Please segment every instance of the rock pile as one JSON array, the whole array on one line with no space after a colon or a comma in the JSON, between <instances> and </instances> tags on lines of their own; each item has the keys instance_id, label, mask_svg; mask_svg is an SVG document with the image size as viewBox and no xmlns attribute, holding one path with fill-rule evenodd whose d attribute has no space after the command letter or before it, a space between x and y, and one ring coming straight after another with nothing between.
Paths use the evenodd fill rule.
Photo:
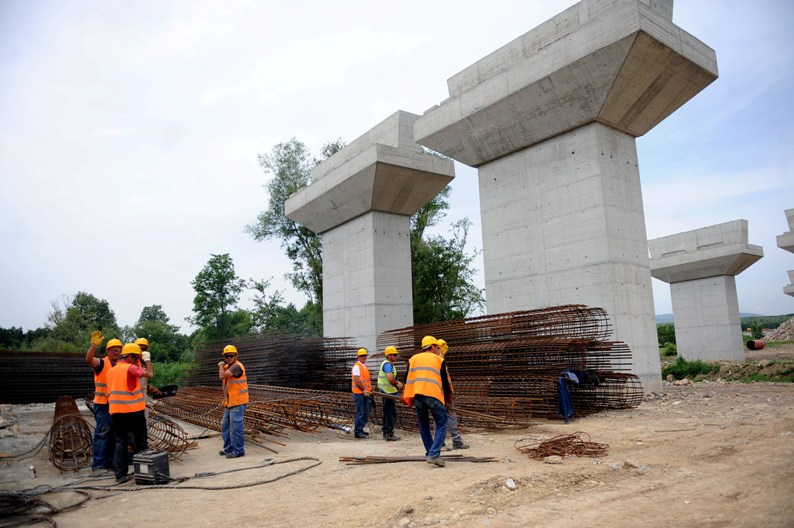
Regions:
<instances>
[{"instance_id":1,"label":"rock pile","mask_svg":"<svg viewBox=\"0 0 794 528\"><path fill-rule=\"evenodd\" d=\"M776 329L765 335L763 339L770 341L785 341L794 340L794 317L783 323Z\"/></svg>"}]
</instances>

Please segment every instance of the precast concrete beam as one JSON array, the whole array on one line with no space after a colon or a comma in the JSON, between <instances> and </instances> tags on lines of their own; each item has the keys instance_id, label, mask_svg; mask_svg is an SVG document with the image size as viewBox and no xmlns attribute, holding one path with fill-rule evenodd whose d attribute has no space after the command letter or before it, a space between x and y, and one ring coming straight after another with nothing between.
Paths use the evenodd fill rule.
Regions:
<instances>
[{"instance_id":1,"label":"precast concrete beam","mask_svg":"<svg viewBox=\"0 0 794 528\"><path fill-rule=\"evenodd\" d=\"M794 209L789 209L784 211L787 221L789 227L788 231L776 237L777 246L782 249L789 252L794 253Z\"/></svg>"},{"instance_id":2,"label":"precast concrete beam","mask_svg":"<svg viewBox=\"0 0 794 528\"><path fill-rule=\"evenodd\" d=\"M748 244L748 222L742 219L647 241L651 257L651 275L664 282L673 283L723 275L736 276L764 256L762 246Z\"/></svg>"},{"instance_id":3,"label":"precast concrete beam","mask_svg":"<svg viewBox=\"0 0 794 528\"><path fill-rule=\"evenodd\" d=\"M763 257L763 249L759 246L748 244L748 223L742 219L647 241L651 257L651 275L670 284L678 354L685 359L744 361L744 357L735 276Z\"/></svg>"},{"instance_id":4,"label":"precast concrete beam","mask_svg":"<svg viewBox=\"0 0 794 528\"><path fill-rule=\"evenodd\" d=\"M783 290L785 294L792 296L794 296L794 270L790 270L786 273L788 273L789 279L790 284L787 285L783 287Z\"/></svg>"},{"instance_id":5,"label":"precast concrete beam","mask_svg":"<svg viewBox=\"0 0 794 528\"><path fill-rule=\"evenodd\" d=\"M672 0L657 1L625 0L583 0L447 80L450 98L425 112L415 125L416 142L471 166L476 167L590 122L596 121L635 137L643 135L715 80L718 75L715 51L672 23Z\"/></svg>"},{"instance_id":6,"label":"precast concrete beam","mask_svg":"<svg viewBox=\"0 0 794 528\"><path fill-rule=\"evenodd\" d=\"M454 178L454 165L451 160L427 153L413 141L413 126L417 115L402 111L398 111L369 131L317 166L312 172L312 182L289 197L285 203L285 216L318 233L322 233L371 211L375 211L410 216L428 202Z\"/></svg>"}]
</instances>

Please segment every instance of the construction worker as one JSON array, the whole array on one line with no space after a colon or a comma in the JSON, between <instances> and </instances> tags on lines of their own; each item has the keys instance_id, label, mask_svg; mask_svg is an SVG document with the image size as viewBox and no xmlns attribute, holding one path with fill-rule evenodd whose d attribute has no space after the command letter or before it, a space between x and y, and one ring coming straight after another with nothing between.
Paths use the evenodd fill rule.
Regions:
<instances>
[{"instance_id":1,"label":"construction worker","mask_svg":"<svg viewBox=\"0 0 794 528\"><path fill-rule=\"evenodd\" d=\"M140 382L141 378L151 378L153 374L149 351L143 353L136 343L128 343L123 346L118 362L110 370L107 375L109 407L116 441L113 465L116 481L120 483L129 480L128 472L129 460L128 445L132 433L134 453L138 453L148 448L144 397ZM142 359L143 367L139 364Z\"/></svg>"},{"instance_id":2,"label":"construction worker","mask_svg":"<svg viewBox=\"0 0 794 528\"><path fill-rule=\"evenodd\" d=\"M403 398L407 405L415 405L420 433L426 452L426 462L441 467L445 465L444 460L439 457L446 436L447 422L447 413L444 402L452 403L452 394L445 363L441 357L437 341L433 336L425 336L422 340L422 352L414 355L410 360L408 375ZM432 414L435 426L435 437L431 436L429 420L429 414Z\"/></svg>"},{"instance_id":3,"label":"construction worker","mask_svg":"<svg viewBox=\"0 0 794 528\"><path fill-rule=\"evenodd\" d=\"M452 449L468 449L470 446L464 442L458 428L458 417L451 402L447 405L448 419L448 431L450 432L452 439ZM439 338L438 342L441 356L444 359L449 348L445 340ZM450 378L449 379L450 389L454 394L454 388ZM443 445L446 449L446 444Z\"/></svg>"},{"instance_id":4,"label":"construction worker","mask_svg":"<svg viewBox=\"0 0 794 528\"><path fill-rule=\"evenodd\" d=\"M106 347L106 358L96 358L96 349L104 342L104 337L101 331L97 330L91 333L91 344L86 354L85 361L94 371L95 392L93 402L93 411L96 423L92 444L92 471L112 470L115 447L115 437L113 433L113 426L109 410L108 395L107 374L117 362L122 349L122 344L120 340L114 339L109 340Z\"/></svg>"},{"instance_id":5,"label":"construction worker","mask_svg":"<svg viewBox=\"0 0 794 528\"><path fill-rule=\"evenodd\" d=\"M381 364L378 377L378 390L382 393L393 396L397 395L398 391L403 389L404 385L397 380L397 371L394 362L397 357L397 349L393 346L387 346L384 351L386 358ZM394 428L396 421L396 401L387 397L382 399L383 413L382 429L384 440L389 441L396 441L401 439L394 434Z\"/></svg>"},{"instance_id":6,"label":"construction worker","mask_svg":"<svg viewBox=\"0 0 794 528\"><path fill-rule=\"evenodd\" d=\"M354 397L355 411L354 434L355 438L367 438L370 434L363 430L367 424L369 412L369 400L371 396L371 380L369 371L366 365L366 361L368 356L368 352L366 348L360 348L357 352L357 360L353 367L351 372L352 382L351 387Z\"/></svg>"},{"instance_id":7,"label":"construction worker","mask_svg":"<svg viewBox=\"0 0 794 528\"><path fill-rule=\"evenodd\" d=\"M139 345L142 352L147 352L149 348L149 344L147 338L139 338L135 340L135 344ZM148 395L148 382L145 378L141 378L141 386L144 396L147 397ZM148 408L144 410L148 419Z\"/></svg>"},{"instance_id":8,"label":"construction worker","mask_svg":"<svg viewBox=\"0 0 794 528\"><path fill-rule=\"evenodd\" d=\"M224 409L221 427L221 433L223 441L223 449L219 451L219 455L229 458L241 457L245 455L244 441L244 414L249 400L248 387L245 367L238 359L238 352L235 346L230 344L224 347L222 354L224 359L218 363L219 375L223 385L223 405Z\"/></svg>"}]
</instances>

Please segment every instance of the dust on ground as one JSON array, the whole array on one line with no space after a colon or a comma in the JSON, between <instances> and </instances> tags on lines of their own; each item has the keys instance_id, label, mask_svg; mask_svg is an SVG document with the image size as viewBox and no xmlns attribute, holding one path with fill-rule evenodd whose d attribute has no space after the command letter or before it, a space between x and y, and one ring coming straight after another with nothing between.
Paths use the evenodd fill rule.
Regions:
<instances>
[{"instance_id":1,"label":"dust on ground","mask_svg":"<svg viewBox=\"0 0 794 528\"><path fill-rule=\"evenodd\" d=\"M0 488L19 491L40 486L83 485L110 489L88 491L91 498L81 506L52 516L61 528L93 526L138 527L142 521L165 527L222 525L300 527L472 527L666 526L735 527L743 526L794 527L794 384L705 381L689 386L666 385L664 395L652 395L635 409L606 411L565 424L561 421L543 421L521 430L464 434L472 449L456 453L497 459L490 463L450 462L442 469L421 462L346 466L338 457L374 455L411 456L424 454L417 433L400 432L401 442L383 442L374 427L370 439L358 440L343 432L326 429L312 433L290 432L283 446L273 444L277 454L249 445L245 457L231 460L218 456L220 437L202 439L180 460L170 461L171 478L194 477L171 487L139 486L132 482L116 487L113 478L92 478L90 469L62 475L47 460L46 447L32 458L0 462ZM31 448L42 438L52 423L53 405L0 406L0 416L7 427L0 429L0 452L16 454ZM607 455L600 458L568 457L560 464L548 464L528 458L513 446L520 439L539 441L574 432L587 432L591 441L609 444ZM54 504L65 505L77 501L73 493L44 496ZM191 436L206 430L181 423ZM28 466L36 465L38 478L32 478ZM775 360L794 352L777 350ZM173 489L183 486L217 489ZM516 485L508 489L508 478ZM217 474L198 478L196 474Z\"/></svg>"}]
</instances>

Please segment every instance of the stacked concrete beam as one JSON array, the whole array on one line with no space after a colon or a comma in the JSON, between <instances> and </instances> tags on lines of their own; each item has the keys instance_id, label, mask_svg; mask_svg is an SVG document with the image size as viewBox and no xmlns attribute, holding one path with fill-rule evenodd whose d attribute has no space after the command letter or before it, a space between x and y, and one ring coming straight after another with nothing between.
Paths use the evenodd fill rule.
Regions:
<instances>
[{"instance_id":1,"label":"stacked concrete beam","mask_svg":"<svg viewBox=\"0 0 794 528\"><path fill-rule=\"evenodd\" d=\"M491 313L579 302L605 308L613 321L616 339L627 342L633 351L634 369L647 392L661 390L660 368L635 137L643 135L717 78L715 52L672 23L672 0L583 0L447 80L451 97L428 111L415 124L417 142L479 169L487 309Z\"/></svg>"},{"instance_id":2,"label":"stacked concrete beam","mask_svg":"<svg viewBox=\"0 0 794 528\"><path fill-rule=\"evenodd\" d=\"M725 223L648 241L651 258L651 272L653 277L670 284L678 355L687 359L744 361L744 353L735 276L763 257L763 249L759 246L748 244L748 225L745 219Z\"/></svg>"},{"instance_id":3,"label":"stacked concrete beam","mask_svg":"<svg viewBox=\"0 0 794 528\"><path fill-rule=\"evenodd\" d=\"M413 325L412 288L410 253L410 216L428 202L454 178L453 161L423 151L413 140L413 128L417 115L399 111L317 166L312 173L312 183L291 196L284 205L287 217L322 235L323 251L323 315L324 335L328 337L354 337L360 345L375 351L376 336L384 330Z\"/></svg>"},{"instance_id":4,"label":"stacked concrete beam","mask_svg":"<svg viewBox=\"0 0 794 528\"><path fill-rule=\"evenodd\" d=\"M777 246L782 249L794 253L794 209L789 209L784 211L787 221L789 227L789 231L777 236ZM794 296L794 270L789 270L788 273L790 284L783 287L784 294Z\"/></svg>"}]
</instances>

